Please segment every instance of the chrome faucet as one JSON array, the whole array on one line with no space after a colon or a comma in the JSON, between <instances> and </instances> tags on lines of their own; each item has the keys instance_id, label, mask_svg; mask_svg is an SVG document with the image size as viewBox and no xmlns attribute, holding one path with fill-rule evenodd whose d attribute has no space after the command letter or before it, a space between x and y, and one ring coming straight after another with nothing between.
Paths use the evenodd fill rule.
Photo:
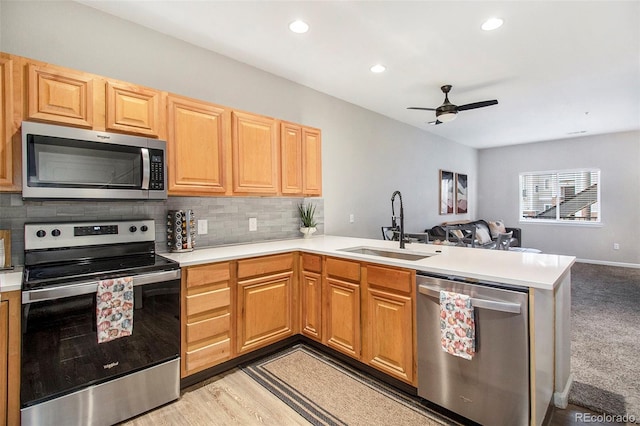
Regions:
<instances>
[{"instance_id":1,"label":"chrome faucet","mask_svg":"<svg viewBox=\"0 0 640 426\"><path fill-rule=\"evenodd\" d=\"M397 229L397 224L396 219L400 219L400 224L399 229L400 233L399 237L400 245L400 250L405 248L404 223L404 218L402 196L400 191L395 191L392 195L391 199L392 209L392 227ZM400 202L400 206L399 217L395 216L394 206L394 202L397 194L399 198Z\"/></svg>"}]
</instances>

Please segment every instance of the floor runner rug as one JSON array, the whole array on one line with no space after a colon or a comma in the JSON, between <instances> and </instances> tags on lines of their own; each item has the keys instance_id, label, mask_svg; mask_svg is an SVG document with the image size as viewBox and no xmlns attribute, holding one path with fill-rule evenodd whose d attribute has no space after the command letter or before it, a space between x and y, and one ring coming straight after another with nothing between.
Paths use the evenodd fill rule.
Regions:
<instances>
[{"instance_id":1,"label":"floor runner rug","mask_svg":"<svg viewBox=\"0 0 640 426\"><path fill-rule=\"evenodd\" d=\"M241 367L243 371L314 425L408 425L451 425L457 424L443 417L420 404L418 398L413 398L380 381L364 374L343 363L308 346L300 344L271 356L259 360Z\"/></svg>"}]
</instances>

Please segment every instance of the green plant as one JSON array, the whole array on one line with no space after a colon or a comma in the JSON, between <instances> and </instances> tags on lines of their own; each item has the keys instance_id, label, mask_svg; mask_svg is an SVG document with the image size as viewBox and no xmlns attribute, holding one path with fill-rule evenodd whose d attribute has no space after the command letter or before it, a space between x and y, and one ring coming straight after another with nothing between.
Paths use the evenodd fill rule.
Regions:
<instances>
[{"instance_id":1,"label":"green plant","mask_svg":"<svg viewBox=\"0 0 640 426\"><path fill-rule=\"evenodd\" d=\"M314 217L315 213L316 206L310 203L306 205L302 204L298 204L298 209L303 226L304 227L310 227L308 228L316 227L317 224Z\"/></svg>"}]
</instances>

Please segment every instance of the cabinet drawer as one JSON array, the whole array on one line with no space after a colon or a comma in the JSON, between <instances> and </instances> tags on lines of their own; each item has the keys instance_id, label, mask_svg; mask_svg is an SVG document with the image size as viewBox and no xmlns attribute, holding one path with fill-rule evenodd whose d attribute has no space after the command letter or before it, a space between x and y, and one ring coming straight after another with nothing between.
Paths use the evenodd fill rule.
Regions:
<instances>
[{"instance_id":1,"label":"cabinet drawer","mask_svg":"<svg viewBox=\"0 0 640 426\"><path fill-rule=\"evenodd\" d=\"M367 268L367 281L370 285L399 291L410 294L413 286L413 272L408 270L395 269L383 267L369 266Z\"/></svg>"},{"instance_id":2,"label":"cabinet drawer","mask_svg":"<svg viewBox=\"0 0 640 426\"><path fill-rule=\"evenodd\" d=\"M303 270L315 272L320 273L322 268L322 260L321 256L317 255L306 254L302 254L302 260Z\"/></svg>"},{"instance_id":3,"label":"cabinet drawer","mask_svg":"<svg viewBox=\"0 0 640 426\"><path fill-rule=\"evenodd\" d=\"M293 254L290 253L286 254L264 257L242 260L238 261L238 279L263 275L285 271L289 271L293 270Z\"/></svg>"},{"instance_id":4,"label":"cabinet drawer","mask_svg":"<svg viewBox=\"0 0 640 426\"><path fill-rule=\"evenodd\" d=\"M230 305L230 289L227 288L217 290L186 297L186 313L187 317L205 312L211 310L213 310Z\"/></svg>"},{"instance_id":5,"label":"cabinet drawer","mask_svg":"<svg viewBox=\"0 0 640 426\"><path fill-rule=\"evenodd\" d=\"M216 363L228 359L230 356L230 350L231 348L230 339L226 339L221 341L198 349L193 351L186 351L186 370L189 371L196 370L202 367L214 365Z\"/></svg>"},{"instance_id":6,"label":"cabinet drawer","mask_svg":"<svg viewBox=\"0 0 640 426\"><path fill-rule=\"evenodd\" d=\"M230 331L230 314L228 313L216 317L187 324L186 327L186 339L188 344L192 343Z\"/></svg>"},{"instance_id":7,"label":"cabinet drawer","mask_svg":"<svg viewBox=\"0 0 640 426\"><path fill-rule=\"evenodd\" d=\"M228 261L223 263L219 263L200 266L195 266L187 268L187 288L217 282L226 281L230 279L229 265Z\"/></svg>"},{"instance_id":8,"label":"cabinet drawer","mask_svg":"<svg viewBox=\"0 0 640 426\"><path fill-rule=\"evenodd\" d=\"M358 282L360 281L360 263L332 258L328 258L326 263L327 275L337 277L348 280Z\"/></svg>"}]
</instances>

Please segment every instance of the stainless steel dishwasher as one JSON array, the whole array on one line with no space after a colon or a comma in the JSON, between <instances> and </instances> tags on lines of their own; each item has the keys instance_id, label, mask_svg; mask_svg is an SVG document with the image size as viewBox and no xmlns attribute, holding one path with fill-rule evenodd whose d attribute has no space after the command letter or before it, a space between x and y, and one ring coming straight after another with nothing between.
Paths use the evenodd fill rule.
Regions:
<instances>
[{"instance_id":1,"label":"stainless steel dishwasher","mask_svg":"<svg viewBox=\"0 0 640 426\"><path fill-rule=\"evenodd\" d=\"M475 282L455 277L443 277L427 276L417 275L418 391L419 396L478 423L486 425L528 425L530 416L528 290L524 288L493 283ZM476 350L471 361L448 353L441 348L440 321L440 303L439 298L441 290L469 295L474 309Z\"/></svg>"}]
</instances>

